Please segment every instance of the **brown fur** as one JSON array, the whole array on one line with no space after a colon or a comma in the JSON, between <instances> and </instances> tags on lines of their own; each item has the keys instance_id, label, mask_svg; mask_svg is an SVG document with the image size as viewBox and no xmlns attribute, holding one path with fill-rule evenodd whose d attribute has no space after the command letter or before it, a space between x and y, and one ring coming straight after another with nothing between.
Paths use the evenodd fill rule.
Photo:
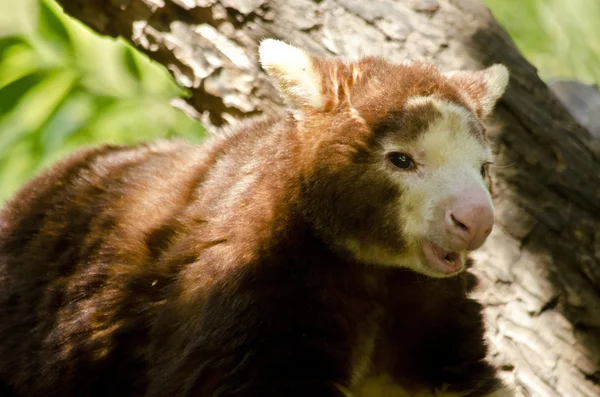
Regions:
<instances>
[{"instance_id":1,"label":"brown fur","mask_svg":"<svg viewBox=\"0 0 600 397\"><path fill-rule=\"evenodd\" d=\"M471 109L460 89L430 65L395 66L374 57L359 61L360 77L353 75L352 65L323 60L316 62L323 74L329 100L325 110L305 109L306 119L299 124L288 115L244 123L233 132L212 138L200 147L165 141L128 148L107 146L78 152L28 183L0 214L0 386L19 396L78 396L317 397L342 396L342 390L353 390L366 375L388 374L409 389L447 389L479 397L501 386L492 367L486 363L480 305L466 296L476 282L468 271L450 279L432 279L407 270L358 263L334 242L346 236L401 249L403 237L386 219L396 217L395 198L402 193L374 171L377 149L387 134L399 134L410 141L423 132L436 111L425 107L417 114L402 111L410 97L433 95ZM345 105L349 99L364 121L349 116Z\"/></svg>"}]
</instances>

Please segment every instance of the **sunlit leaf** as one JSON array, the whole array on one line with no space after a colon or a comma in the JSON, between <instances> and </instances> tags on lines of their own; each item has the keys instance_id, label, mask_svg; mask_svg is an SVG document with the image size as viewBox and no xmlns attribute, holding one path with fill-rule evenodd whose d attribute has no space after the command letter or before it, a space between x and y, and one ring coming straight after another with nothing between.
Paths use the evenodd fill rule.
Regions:
<instances>
[{"instance_id":1,"label":"sunlit leaf","mask_svg":"<svg viewBox=\"0 0 600 397\"><path fill-rule=\"evenodd\" d=\"M64 143L70 147L74 147L87 144L93 144L98 141L93 132L93 127L97 122L97 120L103 117L107 110L116 105L117 106L122 102L121 98L96 94L87 92L85 96L89 99L90 113L85 124L79 129L71 134L68 141Z\"/></svg>"},{"instance_id":2,"label":"sunlit leaf","mask_svg":"<svg viewBox=\"0 0 600 397\"><path fill-rule=\"evenodd\" d=\"M5 57L5 51L6 51L12 47L12 46L25 44L26 42L22 37L14 36L7 36L5 37L0 37L0 60L4 59Z\"/></svg>"},{"instance_id":3,"label":"sunlit leaf","mask_svg":"<svg viewBox=\"0 0 600 397\"><path fill-rule=\"evenodd\" d=\"M19 103L22 98L30 89L38 84L43 78L45 73L39 71L21 77L0 88L0 116L10 111Z\"/></svg>"},{"instance_id":4,"label":"sunlit leaf","mask_svg":"<svg viewBox=\"0 0 600 397\"><path fill-rule=\"evenodd\" d=\"M190 136L196 139L203 136L203 127L169 104L171 98L183 93L163 66L153 62L122 41L108 39L99 36L62 14L58 6L49 0L19 0L18 7L4 7L2 13L12 14L9 19L19 20L23 29L5 30L20 35L0 38L0 202L4 200L22 183L41 167L47 166L78 147L102 142L131 143L160 136Z\"/></svg>"},{"instance_id":5,"label":"sunlit leaf","mask_svg":"<svg viewBox=\"0 0 600 397\"><path fill-rule=\"evenodd\" d=\"M26 75L33 73L39 69L41 63L39 58L29 43L21 39L19 42L15 42L11 45L4 48L0 62L0 88Z\"/></svg>"},{"instance_id":6,"label":"sunlit leaf","mask_svg":"<svg viewBox=\"0 0 600 397\"><path fill-rule=\"evenodd\" d=\"M39 134L39 146L41 150L41 155L38 162L37 168L45 166L58 159L70 151L67 144L70 137L85 126L93 116L97 110L94 105L93 97L81 91L73 91L66 99L56 110L40 130Z\"/></svg>"},{"instance_id":7,"label":"sunlit leaf","mask_svg":"<svg viewBox=\"0 0 600 397\"><path fill-rule=\"evenodd\" d=\"M40 34L57 50L63 52L71 52L73 45L69 34L64 24L56 14L53 8L44 0L39 3L38 27Z\"/></svg>"},{"instance_id":8,"label":"sunlit leaf","mask_svg":"<svg viewBox=\"0 0 600 397\"><path fill-rule=\"evenodd\" d=\"M126 69L131 75L131 76L137 80L139 80L142 78L141 71L135 58L135 54L131 48L126 45L123 49L123 59Z\"/></svg>"},{"instance_id":9,"label":"sunlit leaf","mask_svg":"<svg viewBox=\"0 0 600 397\"><path fill-rule=\"evenodd\" d=\"M31 142L27 140L20 140L13 146L9 155L0 159L0 184L0 202L7 200L23 181L31 177L33 173L33 158L31 152Z\"/></svg>"},{"instance_id":10,"label":"sunlit leaf","mask_svg":"<svg viewBox=\"0 0 600 397\"><path fill-rule=\"evenodd\" d=\"M40 82L26 93L12 111L0 118L0 155L8 151L13 143L17 140L40 129L48 120L69 94L78 77L69 71L60 71L48 75Z\"/></svg>"}]
</instances>

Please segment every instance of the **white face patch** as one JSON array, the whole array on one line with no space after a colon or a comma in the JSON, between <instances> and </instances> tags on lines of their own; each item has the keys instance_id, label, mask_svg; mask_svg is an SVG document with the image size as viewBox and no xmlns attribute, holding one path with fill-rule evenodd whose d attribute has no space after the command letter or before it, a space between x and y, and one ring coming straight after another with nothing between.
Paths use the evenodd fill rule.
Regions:
<instances>
[{"instance_id":1,"label":"white face patch","mask_svg":"<svg viewBox=\"0 0 600 397\"><path fill-rule=\"evenodd\" d=\"M446 248L447 246L443 222L444 214L439 212L443 202L453 196L467 189L476 187L484 191L491 206L491 198L487 184L480 172L483 163L491 161L492 157L491 150L479 139L474 134L473 128L474 116L464 108L455 104L431 98L416 98L408 103L408 107L432 103L441 114L440 118L429 127L411 147L392 149L401 151L406 150L413 155L418 164L417 172L401 174L404 191L399 204L402 208L400 221L403 234L409 242L409 246L414 250L413 256L420 257L420 247L424 239ZM423 267L421 271L428 273L427 268Z\"/></svg>"},{"instance_id":2,"label":"white face patch","mask_svg":"<svg viewBox=\"0 0 600 397\"><path fill-rule=\"evenodd\" d=\"M459 105L429 97L417 97L407 101L407 109L433 105L440 114L415 141L409 142L388 138L383 144L385 153L398 152L407 154L415 160L417 168L413 171L398 171L382 165L382 170L387 173L391 182L399 184L403 192L397 205L400 206L398 223L407 244L407 248L400 253L393 253L388 249L369 247L358 247L355 241L349 244L359 259L394 266L408 267L420 273L436 277L444 277L452 274L443 274L429 267L424 261L422 253L422 245L424 241L429 241L452 252L452 246L445 232L444 219L444 204L454 196L469 189L480 189L486 196L491 207L491 196L488 189L487 180L481 174L481 165L492 160L492 152L474 129L478 125L474 115ZM464 260L466 252L458 252Z\"/></svg>"}]
</instances>

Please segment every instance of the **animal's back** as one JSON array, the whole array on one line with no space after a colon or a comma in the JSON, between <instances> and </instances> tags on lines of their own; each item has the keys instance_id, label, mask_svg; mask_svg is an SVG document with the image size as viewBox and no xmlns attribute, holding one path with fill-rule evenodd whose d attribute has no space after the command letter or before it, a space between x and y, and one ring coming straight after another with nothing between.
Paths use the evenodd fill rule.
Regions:
<instances>
[{"instance_id":1,"label":"animal's back","mask_svg":"<svg viewBox=\"0 0 600 397\"><path fill-rule=\"evenodd\" d=\"M210 152L190 145L166 142L127 148L107 146L80 152L31 181L0 213L0 319L0 379L16 386L28 396L47 390L56 390L57 395L90 395L83 390L94 390L97 395L134 395L136 387L143 387L145 372L144 356L149 324L164 300L174 271L157 261L172 229L164 226L176 223L205 177ZM57 385L78 388L82 390L56 389Z\"/></svg>"}]
</instances>

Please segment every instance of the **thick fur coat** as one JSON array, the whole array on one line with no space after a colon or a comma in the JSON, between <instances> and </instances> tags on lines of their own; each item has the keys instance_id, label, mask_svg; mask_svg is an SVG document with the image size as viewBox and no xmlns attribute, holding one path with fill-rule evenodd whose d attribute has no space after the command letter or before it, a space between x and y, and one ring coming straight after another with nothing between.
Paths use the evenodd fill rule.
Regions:
<instances>
[{"instance_id":1,"label":"thick fur coat","mask_svg":"<svg viewBox=\"0 0 600 397\"><path fill-rule=\"evenodd\" d=\"M440 73L434 66L419 64L395 65L372 57L349 63L313 57L283 43L267 40L261 48L261 60L291 105L292 113L247 122L198 146L162 141L131 147L102 146L77 152L29 182L0 213L0 395L30 397L142 397L361 397L435 395L475 397L504 392L493 367L487 363L480 304L467 296L477 283L463 257L470 248L452 255L452 263L435 267L419 253L421 235L429 209L444 183L435 182L433 191L423 180L464 175L447 183L458 187L468 175L488 195L489 181L482 168L488 149L482 122L506 87L506 70L498 66L479 72ZM390 145L408 148L425 145L414 153L415 171L399 171L386 160ZM420 166L443 154L445 159L435 167Z\"/></svg>"}]
</instances>

